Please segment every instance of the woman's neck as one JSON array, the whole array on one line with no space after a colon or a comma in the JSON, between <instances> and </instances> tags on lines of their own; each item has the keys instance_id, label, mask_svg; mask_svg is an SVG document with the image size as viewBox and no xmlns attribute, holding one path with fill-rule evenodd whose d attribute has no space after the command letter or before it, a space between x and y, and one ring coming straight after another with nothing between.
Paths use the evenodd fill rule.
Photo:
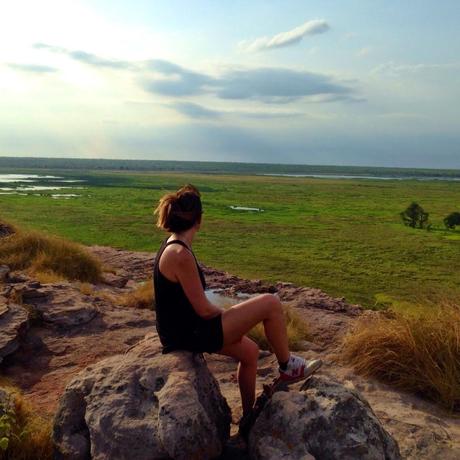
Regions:
<instances>
[{"instance_id":1,"label":"woman's neck","mask_svg":"<svg viewBox=\"0 0 460 460\"><path fill-rule=\"evenodd\" d=\"M193 228L186 231L182 232L181 233L177 232L171 234L171 240L173 239L177 239L182 241L188 245L191 249L193 240L196 230Z\"/></svg>"}]
</instances>

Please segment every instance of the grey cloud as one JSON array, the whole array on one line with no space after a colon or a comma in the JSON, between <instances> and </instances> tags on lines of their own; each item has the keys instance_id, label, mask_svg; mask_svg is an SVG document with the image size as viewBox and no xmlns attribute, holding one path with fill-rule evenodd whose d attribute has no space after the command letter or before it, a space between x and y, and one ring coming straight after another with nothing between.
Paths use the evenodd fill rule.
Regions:
<instances>
[{"instance_id":1,"label":"grey cloud","mask_svg":"<svg viewBox=\"0 0 460 460\"><path fill-rule=\"evenodd\" d=\"M222 112L217 111L208 109L200 105L188 102L178 102L170 106L180 113L188 117L195 119L215 119L221 116Z\"/></svg>"},{"instance_id":2,"label":"grey cloud","mask_svg":"<svg viewBox=\"0 0 460 460\"><path fill-rule=\"evenodd\" d=\"M300 71L281 68L262 68L228 71L219 77L214 78L205 74L193 72L166 61L160 61L160 65L155 65L154 69L165 76L174 78L162 78L152 77L143 79L142 86L149 92L170 96L193 95L203 93L213 94L222 99L244 100L249 99L257 100L268 103L288 103L308 96L321 95L327 95L339 97L343 100L352 99L354 91L350 88L328 76L304 71Z\"/></svg>"},{"instance_id":3,"label":"grey cloud","mask_svg":"<svg viewBox=\"0 0 460 460\"><path fill-rule=\"evenodd\" d=\"M49 66L33 64L23 64L11 63L6 65L10 68L14 70L33 73L41 74L50 73L56 72L58 70L56 68Z\"/></svg>"},{"instance_id":4,"label":"grey cloud","mask_svg":"<svg viewBox=\"0 0 460 460\"><path fill-rule=\"evenodd\" d=\"M269 119L292 118L304 117L305 114L298 112L292 112L282 111L273 112L262 111L264 112L233 110L226 110L218 111L209 109L201 105L189 102L178 102L165 106L175 110L183 115L193 119L202 119L215 120L227 116L234 116L255 119Z\"/></svg>"},{"instance_id":5,"label":"grey cloud","mask_svg":"<svg viewBox=\"0 0 460 460\"><path fill-rule=\"evenodd\" d=\"M120 70L131 69L136 67L135 63L129 61L119 60L113 60L100 57L96 55L79 50L71 50L61 47L50 45L43 43L36 43L33 48L39 49L43 49L54 53L66 55L68 57L78 61L92 66L110 68Z\"/></svg>"},{"instance_id":6,"label":"grey cloud","mask_svg":"<svg viewBox=\"0 0 460 460\"><path fill-rule=\"evenodd\" d=\"M147 91L164 95L173 96L179 96L199 94L205 91L206 85L214 85L214 79L204 74L191 71L171 62L163 60L152 60L144 62L143 68L147 70L152 70L161 74L167 78L144 78L141 84Z\"/></svg>"},{"instance_id":7,"label":"grey cloud","mask_svg":"<svg viewBox=\"0 0 460 460\"><path fill-rule=\"evenodd\" d=\"M338 81L326 75L303 71L280 68L258 68L227 71L217 78L204 73L196 72L166 60L128 61L106 59L93 54L82 51L77 51L41 43L36 43L35 48L62 54L85 64L102 68L111 68L115 70L134 70L140 74L139 84L148 92L172 97L191 96L201 94L210 94L222 99L243 100L251 99L274 104L286 104L307 97L319 95L328 96L331 100L356 101L355 91L346 84Z\"/></svg>"},{"instance_id":8,"label":"grey cloud","mask_svg":"<svg viewBox=\"0 0 460 460\"><path fill-rule=\"evenodd\" d=\"M317 94L327 94L342 95L350 93L350 89L340 84L333 82L332 79L324 75L301 71L278 68L262 68L256 69L230 72L221 79L217 95L224 99L257 99L267 102L279 102L296 100L305 96L311 96Z\"/></svg>"},{"instance_id":9,"label":"grey cloud","mask_svg":"<svg viewBox=\"0 0 460 460\"><path fill-rule=\"evenodd\" d=\"M309 115L299 112L247 112L240 111L236 112L233 112L237 115L243 117L255 119L278 119L297 118L301 118Z\"/></svg>"},{"instance_id":10,"label":"grey cloud","mask_svg":"<svg viewBox=\"0 0 460 460\"><path fill-rule=\"evenodd\" d=\"M305 36L324 33L330 29L329 24L324 20L317 19L308 21L297 27L288 31L277 34L271 37L260 37L251 41L244 41L239 44L240 49L250 52L261 51L290 46L300 42Z\"/></svg>"}]
</instances>

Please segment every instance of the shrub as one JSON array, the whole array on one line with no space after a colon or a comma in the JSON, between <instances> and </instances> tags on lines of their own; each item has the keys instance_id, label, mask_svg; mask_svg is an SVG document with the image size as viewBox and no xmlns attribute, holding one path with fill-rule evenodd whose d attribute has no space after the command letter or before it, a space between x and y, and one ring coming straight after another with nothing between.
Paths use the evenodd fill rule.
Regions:
<instances>
[{"instance_id":1,"label":"shrub","mask_svg":"<svg viewBox=\"0 0 460 460\"><path fill-rule=\"evenodd\" d=\"M414 202L409 205L407 209L400 214L401 217L405 225L414 228L418 227L419 228L424 228L428 226L428 220L429 214L423 210L423 208L417 203Z\"/></svg>"},{"instance_id":2,"label":"shrub","mask_svg":"<svg viewBox=\"0 0 460 460\"><path fill-rule=\"evenodd\" d=\"M131 308L146 309L154 309L154 296L153 283L151 280L141 284L133 291L125 295L122 302L126 306Z\"/></svg>"},{"instance_id":3,"label":"shrub","mask_svg":"<svg viewBox=\"0 0 460 460\"><path fill-rule=\"evenodd\" d=\"M443 220L446 227L446 228L451 229L455 229L455 226L460 225L460 212L454 212L450 214Z\"/></svg>"},{"instance_id":4,"label":"shrub","mask_svg":"<svg viewBox=\"0 0 460 460\"><path fill-rule=\"evenodd\" d=\"M309 339L310 338L307 324L303 320L295 311L291 306L283 305L287 330L289 348L294 351L298 350L301 345L301 342ZM248 335L252 339L258 344L260 348L266 350L271 348L269 343L265 336L263 323L260 323L250 331Z\"/></svg>"},{"instance_id":5,"label":"shrub","mask_svg":"<svg viewBox=\"0 0 460 460\"><path fill-rule=\"evenodd\" d=\"M7 264L12 270L22 269L34 273L42 274L42 278L49 280L63 278L71 280L75 280L95 282L101 278L101 264L81 246L73 242L34 231L27 232L19 231L5 238L0 239L0 264Z\"/></svg>"},{"instance_id":6,"label":"shrub","mask_svg":"<svg viewBox=\"0 0 460 460\"><path fill-rule=\"evenodd\" d=\"M1 440L0 458L19 460L51 460L53 455L53 446L51 436L51 420L38 416L36 412L23 398L19 391L8 383L1 382L0 391L8 394L10 403L4 404L0 411L2 415L0 425L0 435Z\"/></svg>"},{"instance_id":7,"label":"shrub","mask_svg":"<svg viewBox=\"0 0 460 460\"><path fill-rule=\"evenodd\" d=\"M436 308L426 308L420 312L391 313L385 316L380 314L370 317L364 317L358 321L353 331L345 337L343 358L352 364L358 373L376 378L404 390L410 391L439 402L451 410L460 410L460 306L445 301Z\"/></svg>"}]
</instances>

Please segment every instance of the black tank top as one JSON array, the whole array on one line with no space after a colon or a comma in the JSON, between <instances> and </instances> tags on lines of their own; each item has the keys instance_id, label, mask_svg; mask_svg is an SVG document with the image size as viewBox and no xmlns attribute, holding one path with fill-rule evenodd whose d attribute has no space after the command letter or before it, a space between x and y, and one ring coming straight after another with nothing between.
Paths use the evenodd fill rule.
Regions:
<instances>
[{"instance_id":1,"label":"black tank top","mask_svg":"<svg viewBox=\"0 0 460 460\"><path fill-rule=\"evenodd\" d=\"M161 342L163 346L163 353L167 353L174 350L187 349L190 343L194 340L193 331L197 329L205 320L197 314L184 292L180 283L171 281L162 274L159 268L159 262L162 254L166 247L172 244L179 244L191 251L196 263L203 288L206 288L205 278L201 269L193 253L187 245L182 240L172 240L168 242L165 238L156 256L154 262L153 278L155 295L156 327Z\"/></svg>"}]
</instances>

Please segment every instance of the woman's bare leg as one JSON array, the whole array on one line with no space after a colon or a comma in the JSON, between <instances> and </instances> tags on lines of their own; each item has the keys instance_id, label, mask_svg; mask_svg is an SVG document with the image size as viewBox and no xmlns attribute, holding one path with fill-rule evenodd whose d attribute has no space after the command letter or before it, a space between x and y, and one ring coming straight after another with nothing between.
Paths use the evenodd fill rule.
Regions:
<instances>
[{"instance_id":1,"label":"woman's bare leg","mask_svg":"<svg viewBox=\"0 0 460 460\"><path fill-rule=\"evenodd\" d=\"M243 415L250 412L254 404L255 398L255 389L257 366L259 351L257 344L247 337L245 336L240 339L242 340L226 346L218 352L221 354L233 357L239 361L237 372L237 377L242 401Z\"/></svg>"},{"instance_id":2,"label":"woman's bare leg","mask_svg":"<svg viewBox=\"0 0 460 460\"><path fill-rule=\"evenodd\" d=\"M237 342L259 322L263 322L266 336L272 347L276 355L279 362L286 362L289 358L288 342L283 309L279 298L271 294L263 294L233 306L222 313L222 321L224 337L224 346L231 345Z\"/></svg>"}]
</instances>

